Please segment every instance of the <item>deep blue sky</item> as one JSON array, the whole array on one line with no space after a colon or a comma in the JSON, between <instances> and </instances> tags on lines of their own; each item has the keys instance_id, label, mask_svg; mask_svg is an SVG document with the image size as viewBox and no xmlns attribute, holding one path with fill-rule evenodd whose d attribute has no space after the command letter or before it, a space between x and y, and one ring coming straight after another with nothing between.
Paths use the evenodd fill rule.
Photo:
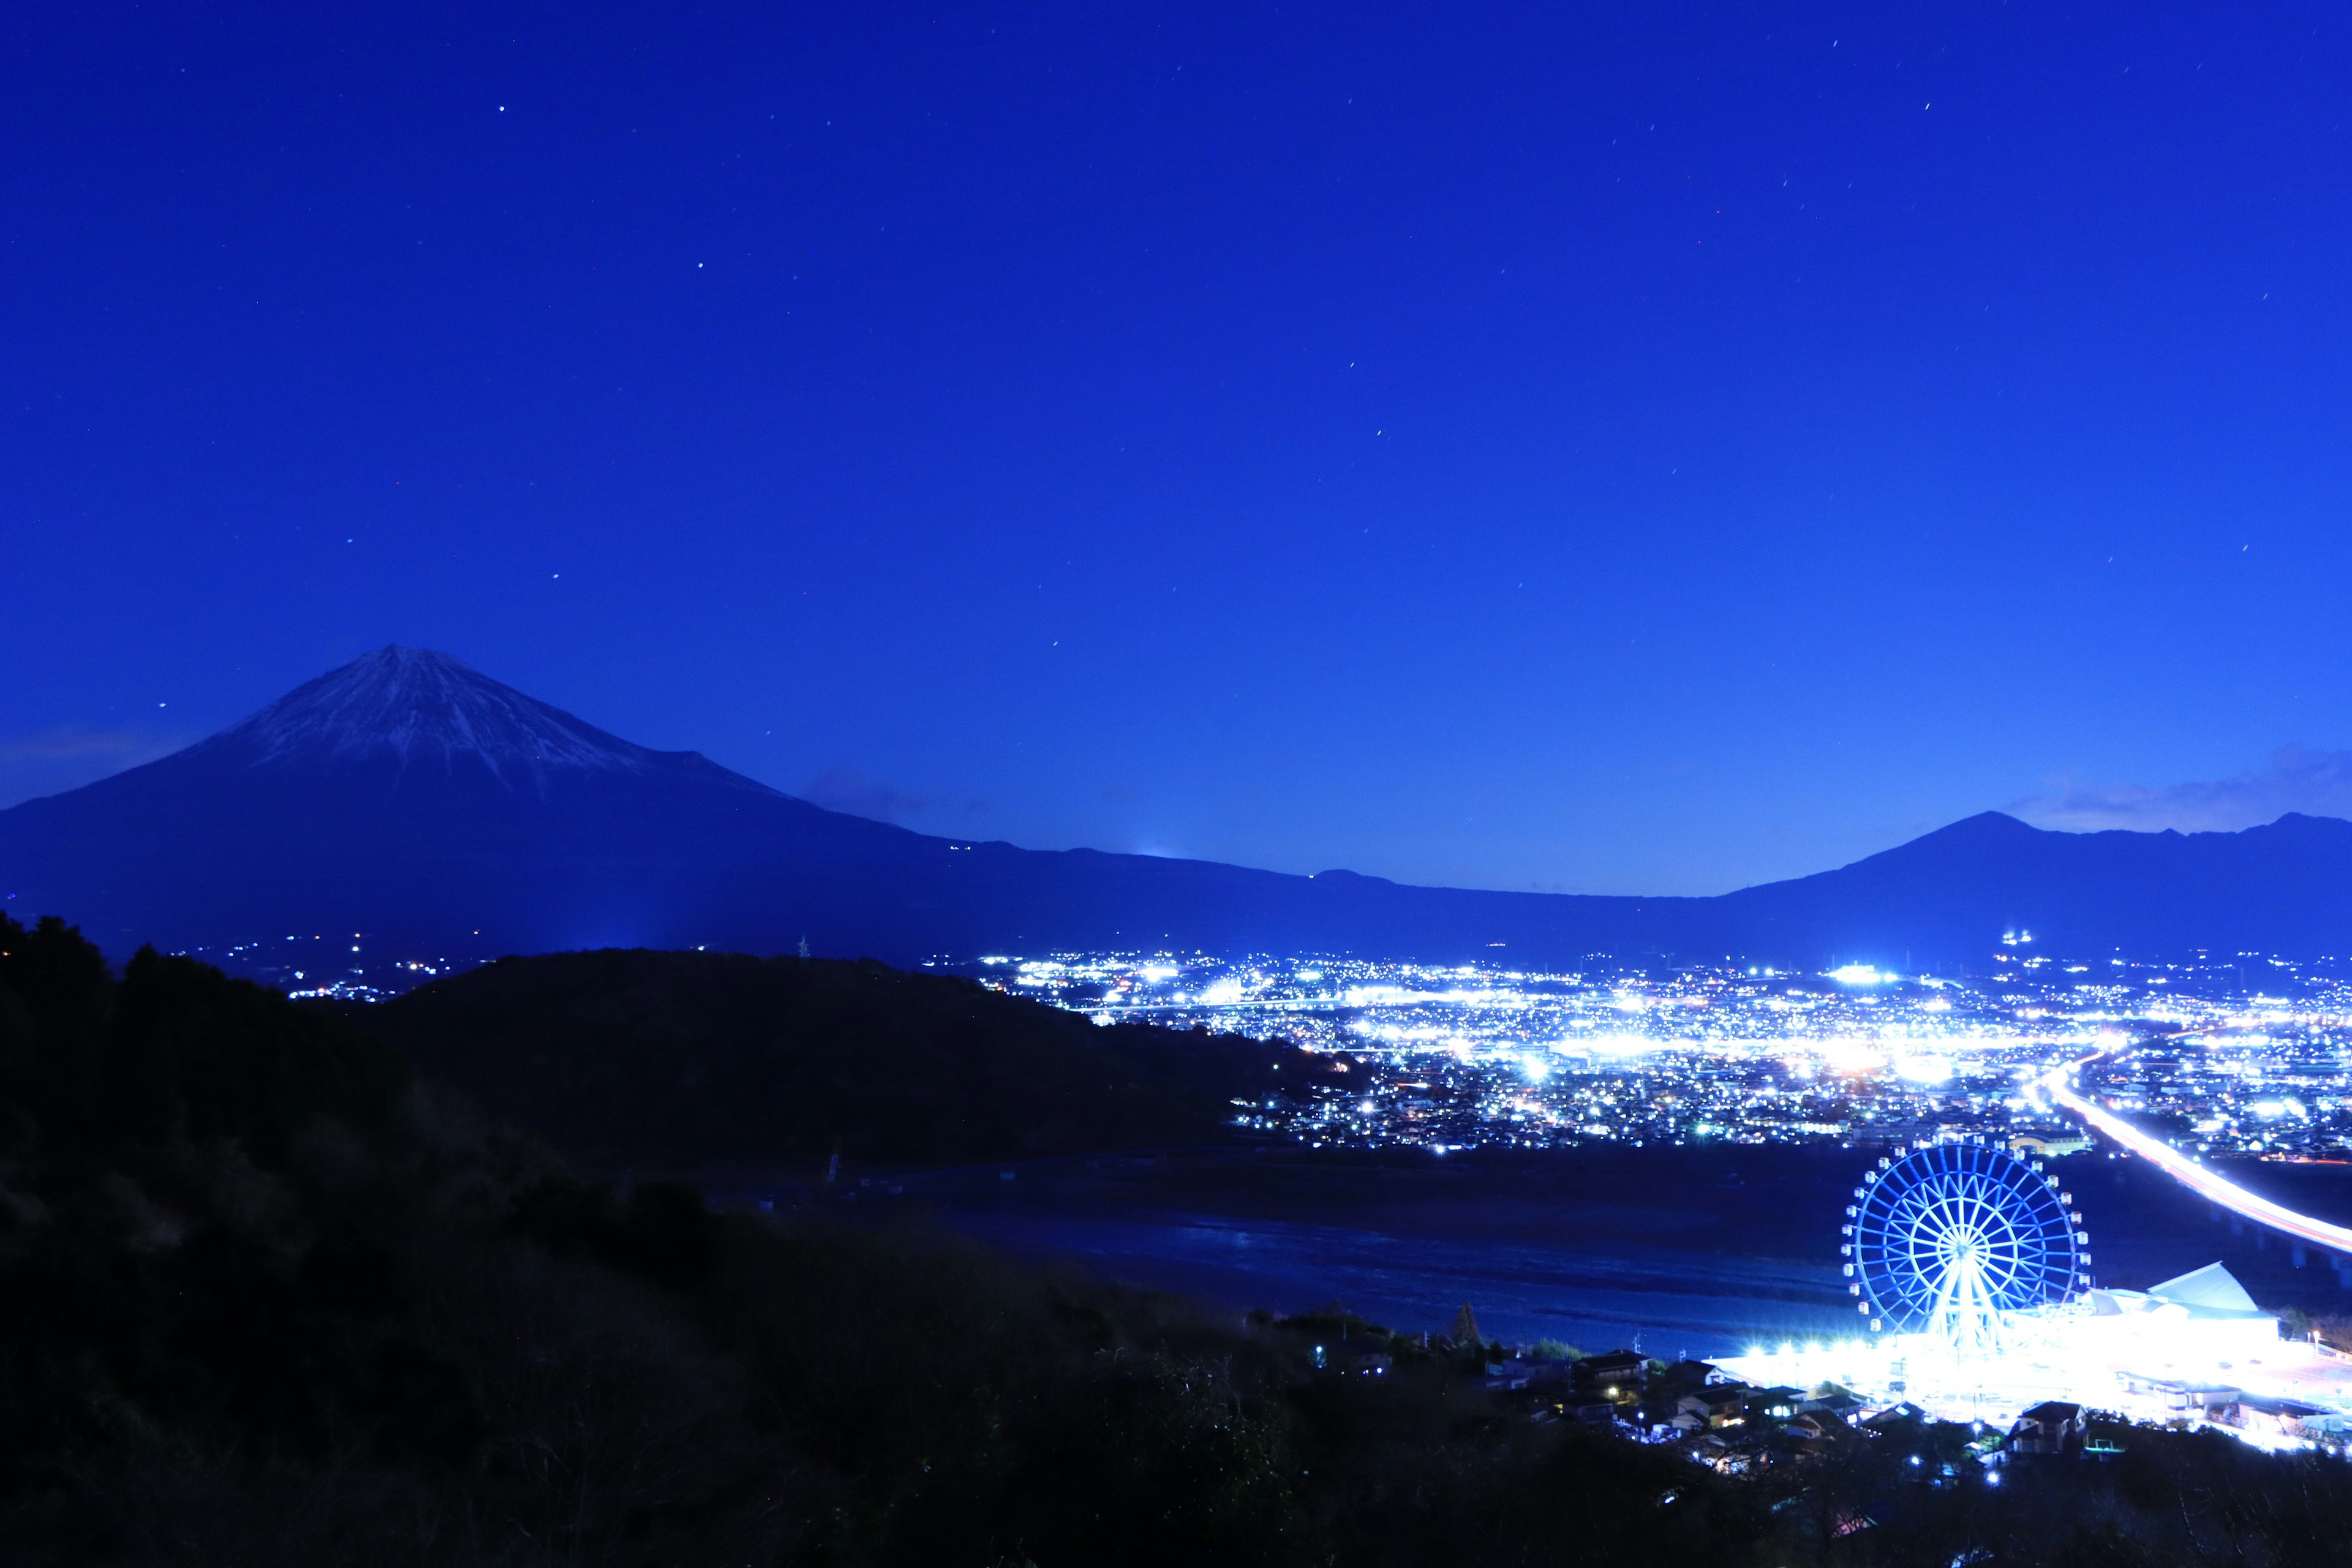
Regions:
<instances>
[{"instance_id":1,"label":"deep blue sky","mask_svg":"<svg viewBox=\"0 0 2352 1568\"><path fill-rule=\"evenodd\" d=\"M384 641L435 647L620 733L936 831L1512 888L1705 892L1836 864L1987 806L2059 823L2221 823L2352 805L2346 584L2352 582L2352 24L2336 5L1366 5L18 6L0 31L0 801L77 784L211 730Z\"/></svg>"}]
</instances>

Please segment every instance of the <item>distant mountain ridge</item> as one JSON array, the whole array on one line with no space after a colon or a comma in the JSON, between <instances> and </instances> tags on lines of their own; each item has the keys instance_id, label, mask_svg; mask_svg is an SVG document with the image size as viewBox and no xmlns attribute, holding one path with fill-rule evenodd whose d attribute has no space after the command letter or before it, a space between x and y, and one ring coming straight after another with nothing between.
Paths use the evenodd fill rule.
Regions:
<instances>
[{"instance_id":1,"label":"distant mountain ridge","mask_svg":"<svg viewBox=\"0 0 2352 1568\"><path fill-rule=\"evenodd\" d=\"M1922 966L1982 963L2007 931L2032 931L2045 952L2352 952L2352 822L2291 815L2244 833L2057 833L1987 812L1843 868L1712 898L1624 898L1420 888L1339 870L1302 878L1210 862L945 839L817 807L688 752L658 752L612 735L437 653L394 647L364 656L188 749L79 789L0 810L0 889L12 913L63 913L118 956L143 942L175 950L355 931L373 946L461 958L611 946L789 951L805 935L817 952L908 963L990 952L1117 948L1347 952L1439 962L1499 957L1551 967L1603 952L1629 960L1870 961Z\"/></svg>"}]
</instances>

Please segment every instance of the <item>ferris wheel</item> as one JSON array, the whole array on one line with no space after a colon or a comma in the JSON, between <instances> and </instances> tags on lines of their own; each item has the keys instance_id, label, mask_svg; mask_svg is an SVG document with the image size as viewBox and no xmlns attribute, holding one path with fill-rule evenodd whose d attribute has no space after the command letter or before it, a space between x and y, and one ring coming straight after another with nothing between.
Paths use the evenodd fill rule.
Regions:
<instances>
[{"instance_id":1,"label":"ferris wheel","mask_svg":"<svg viewBox=\"0 0 2352 1568\"><path fill-rule=\"evenodd\" d=\"M1873 1331L1929 1334L1958 1355L1983 1355L2000 1350L2007 1314L2065 1300L2090 1285L2088 1236L2056 1177L2000 1148L1973 1139L1933 1142L1882 1158L1854 1191L1841 1247L1850 1290Z\"/></svg>"}]
</instances>

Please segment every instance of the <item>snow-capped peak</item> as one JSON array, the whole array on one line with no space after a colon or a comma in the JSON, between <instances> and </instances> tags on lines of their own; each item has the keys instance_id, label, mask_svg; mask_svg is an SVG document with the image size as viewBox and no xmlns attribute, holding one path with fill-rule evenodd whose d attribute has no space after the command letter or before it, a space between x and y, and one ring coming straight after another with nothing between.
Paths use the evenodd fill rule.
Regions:
<instances>
[{"instance_id":1,"label":"snow-capped peak","mask_svg":"<svg viewBox=\"0 0 2352 1568\"><path fill-rule=\"evenodd\" d=\"M720 772L692 753L661 753L629 742L494 680L445 653L389 646L313 680L194 749L244 766L258 768L390 763L400 771L442 771L468 761L513 786L543 780L551 772L577 769L636 771L689 762Z\"/></svg>"}]
</instances>

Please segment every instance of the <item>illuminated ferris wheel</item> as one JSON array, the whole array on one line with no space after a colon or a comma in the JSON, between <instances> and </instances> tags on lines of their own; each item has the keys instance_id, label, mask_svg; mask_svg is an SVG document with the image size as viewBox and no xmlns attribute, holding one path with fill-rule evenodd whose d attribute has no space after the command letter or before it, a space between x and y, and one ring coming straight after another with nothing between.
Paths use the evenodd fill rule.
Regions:
<instances>
[{"instance_id":1,"label":"illuminated ferris wheel","mask_svg":"<svg viewBox=\"0 0 2352 1568\"><path fill-rule=\"evenodd\" d=\"M2056 1178L2002 1149L1973 1139L1934 1142L1883 1158L1854 1192L1841 1247L1851 1292L1873 1331L1930 1334L1959 1355L1984 1355L2000 1349L2007 1314L2065 1301L2090 1284L2088 1237Z\"/></svg>"}]
</instances>

